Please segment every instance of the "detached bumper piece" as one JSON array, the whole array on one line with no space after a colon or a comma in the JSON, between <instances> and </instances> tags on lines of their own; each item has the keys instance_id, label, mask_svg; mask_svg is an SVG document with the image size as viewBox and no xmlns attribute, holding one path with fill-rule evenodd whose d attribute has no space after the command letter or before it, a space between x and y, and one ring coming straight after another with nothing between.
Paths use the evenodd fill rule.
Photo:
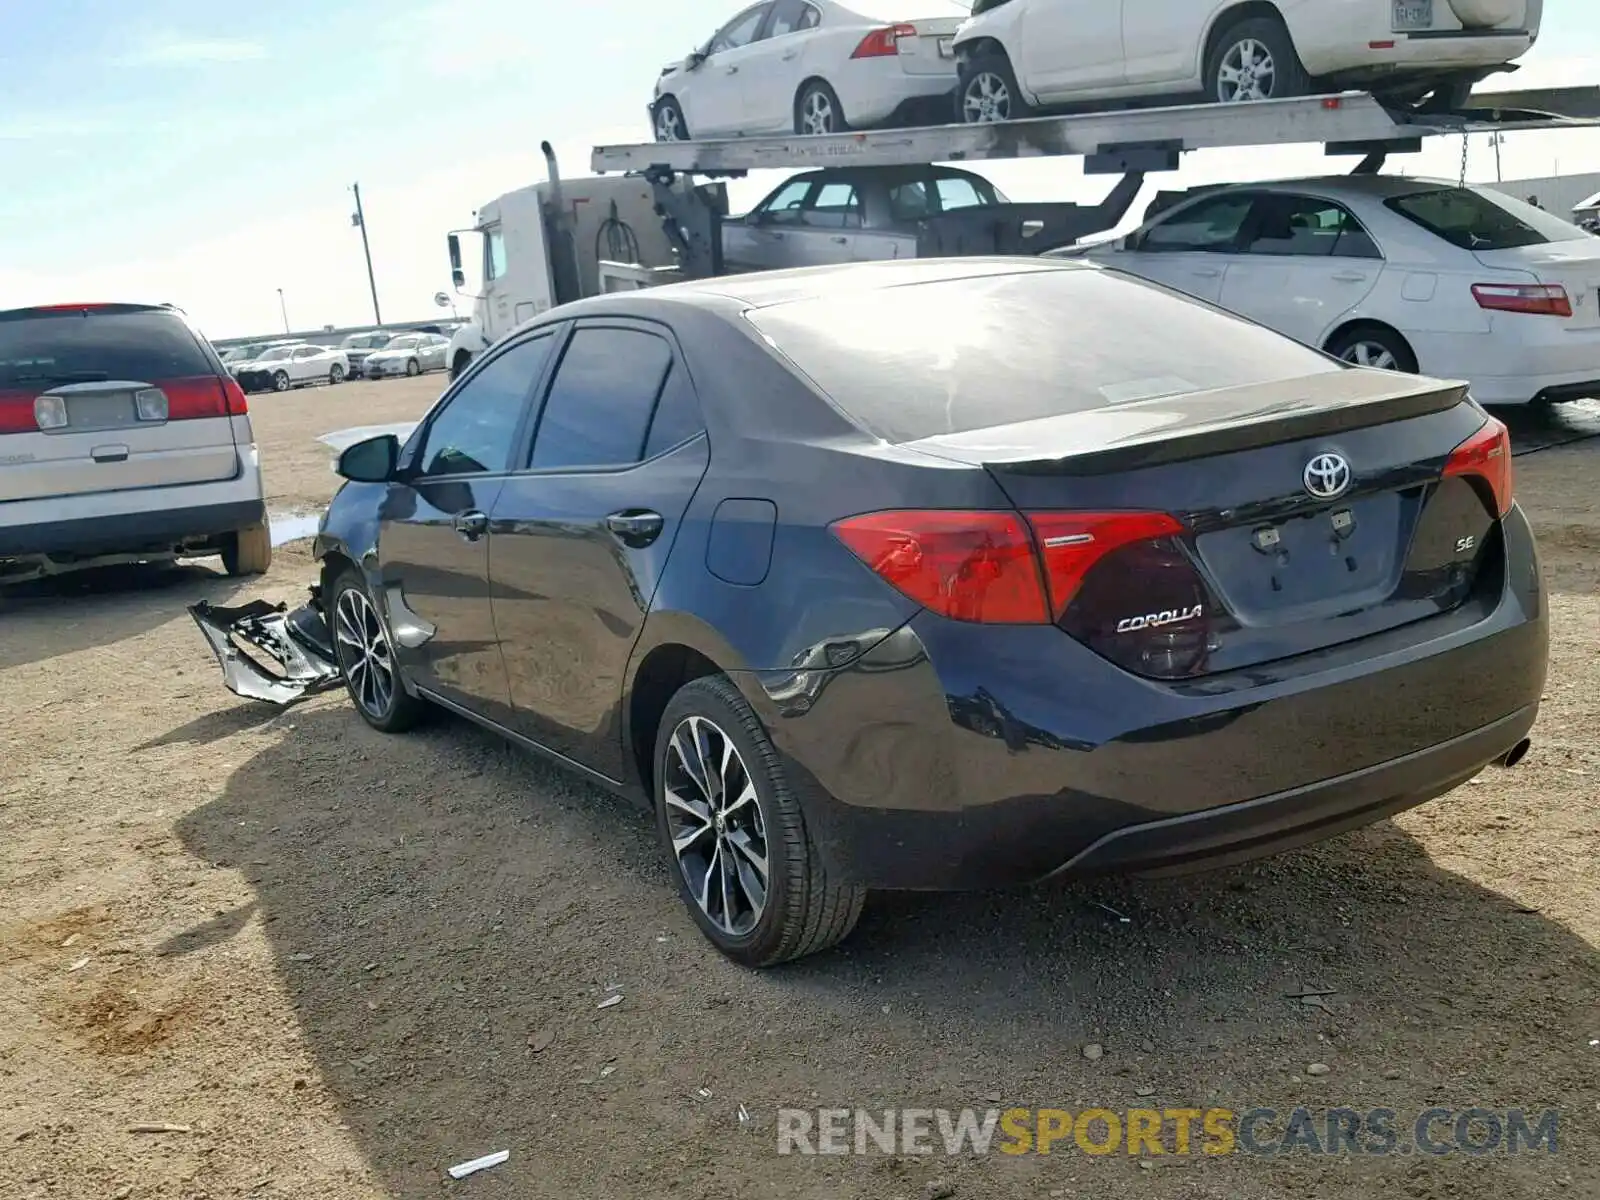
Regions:
<instances>
[{"instance_id":1,"label":"detached bumper piece","mask_svg":"<svg viewBox=\"0 0 1600 1200\"><path fill-rule=\"evenodd\" d=\"M340 684L342 677L325 621L317 605L314 590L312 603L289 612L284 604L273 605L259 600L235 607L216 606L203 601L188 607L190 613L218 659L228 688L241 697L286 705ZM246 646L277 667L277 674L246 650Z\"/></svg>"}]
</instances>

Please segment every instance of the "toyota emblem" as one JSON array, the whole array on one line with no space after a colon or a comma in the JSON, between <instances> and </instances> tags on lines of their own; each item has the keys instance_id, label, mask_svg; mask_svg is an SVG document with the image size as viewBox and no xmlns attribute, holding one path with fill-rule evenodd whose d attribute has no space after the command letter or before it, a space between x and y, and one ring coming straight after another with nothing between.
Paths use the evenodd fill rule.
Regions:
<instances>
[{"instance_id":1,"label":"toyota emblem","mask_svg":"<svg viewBox=\"0 0 1600 1200\"><path fill-rule=\"evenodd\" d=\"M1350 486L1352 474L1348 461L1341 455L1334 453L1323 453L1312 458L1304 468L1302 479L1306 492L1317 499L1330 500L1342 495Z\"/></svg>"}]
</instances>

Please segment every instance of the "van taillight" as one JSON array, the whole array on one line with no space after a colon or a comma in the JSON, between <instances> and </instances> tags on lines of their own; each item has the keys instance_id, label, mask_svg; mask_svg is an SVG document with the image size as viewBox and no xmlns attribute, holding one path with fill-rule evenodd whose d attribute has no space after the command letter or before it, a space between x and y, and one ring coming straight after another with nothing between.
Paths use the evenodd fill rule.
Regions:
<instances>
[{"instance_id":1,"label":"van taillight","mask_svg":"<svg viewBox=\"0 0 1600 1200\"><path fill-rule=\"evenodd\" d=\"M1507 425L1490 416L1482 427L1453 450L1442 473L1444 477L1465 477L1479 481L1481 488L1487 492L1492 503L1492 509L1497 517L1503 517L1508 513L1514 499L1512 453Z\"/></svg>"},{"instance_id":2,"label":"van taillight","mask_svg":"<svg viewBox=\"0 0 1600 1200\"><path fill-rule=\"evenodd\" d=\"M1154 678L1180 679L1203 672L1211 642L1212 623L1219 614L1213 595L1182 544L1183 525L1172 515L1159 512L1123 512L908 510L866 514L834 522L830 530L877 575L921 606L952 620L992 624L1057 624L1068 634L1124 668Z\"/></svg>"},{"instance_id":3,"label":"van taillight","mask_svg":"<svg viewBox=\"0 0 1600 1200\"><path fill-rule=\"evenodd\" d=\"M0 435L14 433L36 432L38 428L34 406L35 394L31 392L11 391L0 391Z\"/></svg>"},{"instance_id":4,"label":"van taillight","mask_svg":"<svg viewBox=\"0 0 1600 1200\"><path fill-rule=\"evenodd\" d=\"M201 376L163 382L154 385L167 397L167 420L220 418L230 415L233 411L243 411L243 395L239 394L237 410L232 407L228 384L214 376Z\"/></svg>"}]
</instances>

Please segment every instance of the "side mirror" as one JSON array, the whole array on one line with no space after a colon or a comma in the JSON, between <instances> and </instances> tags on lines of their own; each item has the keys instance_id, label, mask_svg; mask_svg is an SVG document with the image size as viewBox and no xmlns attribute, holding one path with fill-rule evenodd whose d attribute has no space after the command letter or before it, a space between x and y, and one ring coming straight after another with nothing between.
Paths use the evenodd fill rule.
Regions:
<instances>
[{"instance_id":1,"label":"side mirror","mask_svg":"<svg viewBox=\"0 0 1600 1200\"><path fill-rule=\"evenodd\" d=\"M707 56L705 52L697 49L691 52L687 57L685 61L685 69L691 71L698 69L703 63Z\"/></svg>"},{"instance_id":2,"label":"side mirror","mask_svg":"<svg viewBox=\"0 0 1600 1200\"><path fill-rule=\"evenodd\" d=\"M352 444L340 454L335 469L337 474L350 481L377 483L387 482L394 478L400 450L399 440L392 434L385 434Z\"/></svg>"},{"instance_id":3,"label":"side mirror","mask_svg":"<svg viewBox=\"0 0 1600 1200\"><path fill-rule=\"evenodd\" d=\"M766 223L769 217L769 211L757 209L750 212L743 219L745 224L753 227L762 225Z\"/></svg>"}]
</instances>

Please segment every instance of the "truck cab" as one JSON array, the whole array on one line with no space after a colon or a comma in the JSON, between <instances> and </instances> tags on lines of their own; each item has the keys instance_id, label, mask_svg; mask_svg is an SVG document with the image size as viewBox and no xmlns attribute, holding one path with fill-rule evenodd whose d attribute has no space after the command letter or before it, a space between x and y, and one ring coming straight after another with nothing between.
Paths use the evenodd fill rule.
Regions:
<instances>
[{"instance_id":1,"label":"truck cab","mask_svg":"<svg viewBox=\"0 0 1600 1200\"><path fill-rule=\"evenodd\" d=\"M451 377L456 378L482 352L507 333L556 305L606 290L605 261L647 268L670 268L675 256L657 215L651 184L640 178L617 176L541 182L504 194L479 209L472 228L451 232L448 243L454 289L473 300L472 317L452 334L447 356Z\"/></svg>"}]
</instances>

